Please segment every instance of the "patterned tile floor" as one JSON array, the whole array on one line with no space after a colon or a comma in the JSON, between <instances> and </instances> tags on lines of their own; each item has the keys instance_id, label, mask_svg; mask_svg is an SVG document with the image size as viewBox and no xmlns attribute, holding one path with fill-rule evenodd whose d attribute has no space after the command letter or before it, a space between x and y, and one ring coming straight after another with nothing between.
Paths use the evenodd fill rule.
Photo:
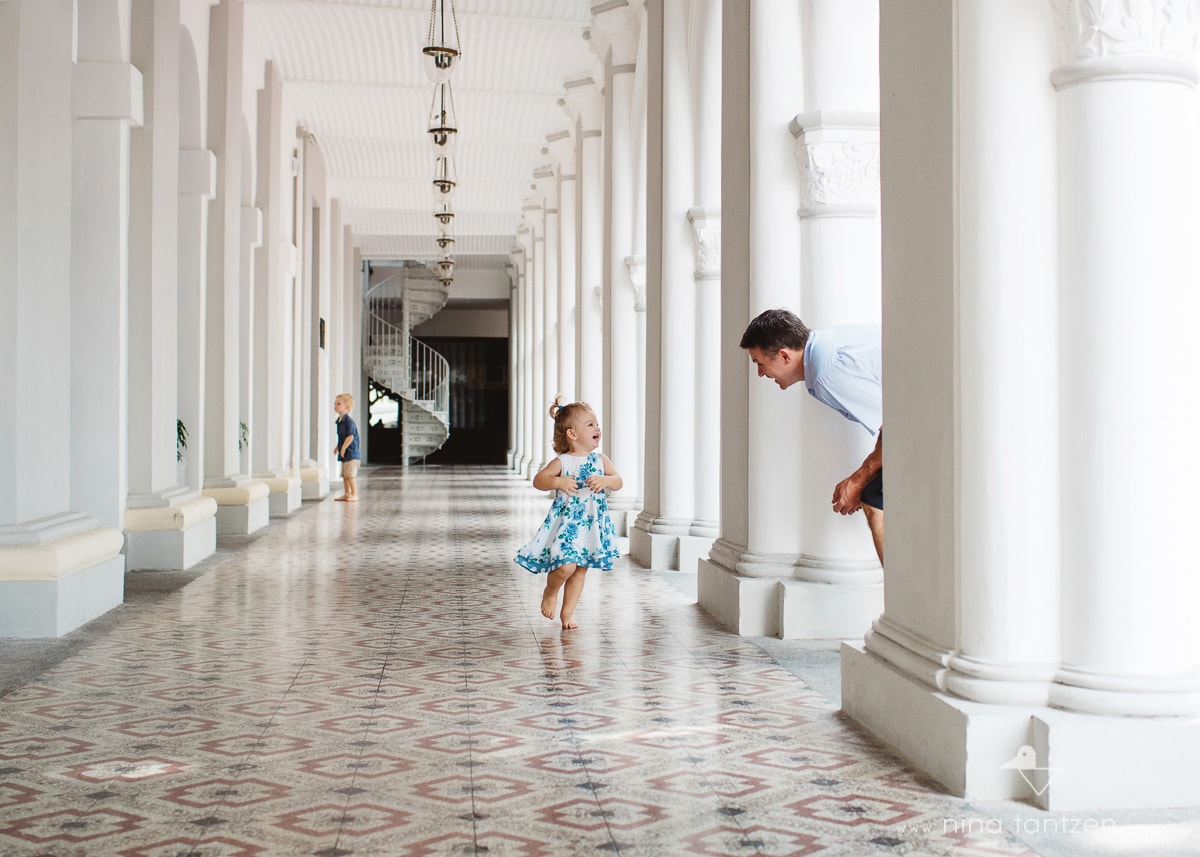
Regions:
<instances>
[{"instance_id":1,"label":"patterned tile floor","mask_svg":"<svg viewBox=\"0 0 1200 857\"><path fill-rule=\"evenodd\" d=\"M256 857L260 855L665 855L1034 855L1042 852L991 813L946 797L836 714L836 705L776 661L765 647L725 632L674 585L623 560L614 573L589 575L578 615L582 628L565 633L537 612L542 581L510 562L514 549L532 533L548 506L544 496L498 468L432 468L425 470L365 469L359 505L320 501L225 553L191 583L119 622L0 699L0 855L162 857Z\"/></svg>"}]
</instances>

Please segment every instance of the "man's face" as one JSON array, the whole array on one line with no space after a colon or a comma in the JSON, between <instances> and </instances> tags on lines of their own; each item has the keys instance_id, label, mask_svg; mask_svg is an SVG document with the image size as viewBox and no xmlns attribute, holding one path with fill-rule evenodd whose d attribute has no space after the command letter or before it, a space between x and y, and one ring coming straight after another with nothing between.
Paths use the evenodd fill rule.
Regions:
<instances>
[{"instance_id":1,"label":"man's face","mask_svg":"<svg viewBox=\"0 0 1200 857\"><path fill-rule=\"evenodd\" d=\"M752 362L757 367L758 376L773 379L781 389L786 389L793 384L804 379L802 352L788 348L772 351L751 347L747 351Z\"/></svg>"}]
</instances>

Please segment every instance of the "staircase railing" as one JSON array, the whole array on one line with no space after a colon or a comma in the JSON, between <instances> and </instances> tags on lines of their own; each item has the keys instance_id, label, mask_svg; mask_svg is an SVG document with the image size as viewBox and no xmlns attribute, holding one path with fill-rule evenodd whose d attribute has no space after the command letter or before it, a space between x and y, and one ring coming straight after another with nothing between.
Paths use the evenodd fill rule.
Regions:
<instances>
[{"instance_id":1,"label":"staircase railing","mask_svg":"<svg viewBox=\"0 0 1200 857\"><path fill-rule=\"evenodd\" d=\"M421 459L442 446L449 434L449 363L443 356L382 316L375 308L399 310L401 318L408 318L403 306L392 297L372 297L367 304L367 327L362 355L364 372L378 385L386 389L402 400L404 460Z\"/></svg>"}]
</instances>

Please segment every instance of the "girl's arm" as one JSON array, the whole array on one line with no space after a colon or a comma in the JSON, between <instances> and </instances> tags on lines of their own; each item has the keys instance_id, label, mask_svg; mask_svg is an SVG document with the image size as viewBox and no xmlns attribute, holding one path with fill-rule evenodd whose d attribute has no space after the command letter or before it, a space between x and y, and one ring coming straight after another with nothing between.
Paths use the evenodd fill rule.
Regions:
<instances>
[{"instance_id":1,"label":"girl's arm","mask_svg":"<svg viewBox=\"0 0 1200 857\"><path fill-rule=\"evenodd\" d=\"M592 475L587 481L588 486L592 491L604 490L617 491L623 487L623 479L615 470L614 466L607 456L601 454L605 472L605 475Z\"/></svg>"},{"instance_id":2,"label":"girl's arm","mask_svg":"<svg viewBox=\"0 0 1200 857\"><path fill-rule=\"evenodd\" d=\"M562 462L556 457L535 475L532 482L534 488L540 490L560 490L571 495L577 491L574 479L560 475L562 471Z\"/></svg>"}]
</instances>

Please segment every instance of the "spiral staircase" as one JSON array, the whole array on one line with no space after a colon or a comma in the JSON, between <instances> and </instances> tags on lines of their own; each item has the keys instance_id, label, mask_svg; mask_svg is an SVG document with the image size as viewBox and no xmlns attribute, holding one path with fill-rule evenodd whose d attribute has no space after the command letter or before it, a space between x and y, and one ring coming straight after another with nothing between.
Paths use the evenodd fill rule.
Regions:
<instances>
[{"instance_id":1,"label":"spiral staircase","mask_svg":"<svg viewBox=\"0 0 1200 857\"><path fill-rule=\"evenodd\" d=\"M449 436L449 367L445 358L411 336L409 331L438 312L446 303L447 289L426 267L413 266L370 287L365 297L367 326L362 352L363 370L374 384L399 401L404 464L422 460L442 446Z\"/></svg>"}]
</instances>

